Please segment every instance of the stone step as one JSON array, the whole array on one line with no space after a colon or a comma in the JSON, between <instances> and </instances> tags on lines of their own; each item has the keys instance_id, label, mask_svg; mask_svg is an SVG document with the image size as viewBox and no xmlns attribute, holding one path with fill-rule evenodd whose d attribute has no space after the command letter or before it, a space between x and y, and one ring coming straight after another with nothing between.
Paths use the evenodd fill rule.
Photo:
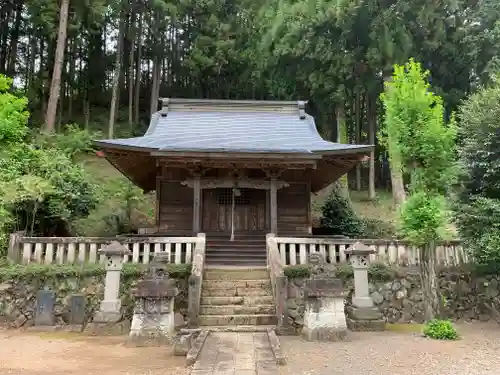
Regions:
<instances>
[{"instance_id":1,"label":"stone step","mask_svg":"<svg viewBox=\"0 0 500 375\"><path fill-rule=\"evenodd\" d=\"M241 250L237 250L230 248L226 249L207 249L206 254L206 258L223 258L228 257L237 259L238 258L252 259L256 258L263 259L267 259L265 250L247 250L249 249Z\"/></svg>"},{"instance_id":2,"label":"stone step","mask_svg":"<svg viewBox=\"0 0 500 375\"><path fill-rule=\"evenodd\" d=\"M274 305L259 305L253 306L231 305L223 305L225 306L217 305L200 305L200 315L248 315L252 314L259 315L270 315L276 312Z\"/></svg>"},{"instance_id":3,"label":"stone step","mask_svg":"<svg viewBox=\"0 0 500 375\"><path fill-rule=\"evenodd\" d=\"M224 269L206 269L204 273L204 280L250 280L269 279L269 273L266 268L251 268L243 269L239 268L233 269L228 268Z\"/></svg>"},{"instance_id":4,"label":"stone step","mask_svg":"<svg viewBox=\"0 0 500 375\"><path fill-rule=\"evenodd\" d=\"M202 287L202 297L239 297L243 296L244 297L248 296L255 297L272 297L272 290L268 289L256 288L240 288L218 289L207 289L204 287Z\"/></svg>"},{"instance_id":5,"label":"stone step","mask_svg":"<svg viewBox=\"0 0 500 375\"><path fill-rule=\"evenodd\" d=\"M199 315L199 322L201 326L220 326L243 325L249 326L256 325L272 325L276 324L276 316L267 314L263 315L257 315Z\"/></svg>"},{"instance_id":6,"label":"stone step","mask_svg":"<svg viewBox=\"0 0 500 375\"><path fill-rule=\"evenodd\" d=\"M253 305L271 305L275 302L273 296L269 295L270 296L242 296L220 297L201 297L201 305L221 306L228 305L255 306Z\"/></svg>"},{"instance_id":7,"label":"stone step","mask_svg":"<svg viewBox=\"0 0 500 375\"><path fill-rule=\"evenodd\" d=\"M223 289L246 288L271 288L271 281L268 277L267 279L247 280L204 280L202 285L203 289Z\"/></svg>"},{"instance_id":8,"label":"stone step","mask_svg":"<svg viewBox=\"0 0 500 375\"><path fill-rule=\"evenodd\" d=\"M225 326L204 326L203 329L212 332L267 332L272 329L276 329L276 325L229 325Z\"/></svg>"},{"instance_id":9,"label":"stone step","mask_svg":"<svg viewBox=\"0 0 500 375\"><path fill-rule=\"evenodd\" d=\"M266 257L254 259L248 258L241 258L221 257L217 257L213 258L207 255L206 260L206 265L223 266L248 266L252 267L257 266L262 266L266 265Z\"/></svg>"}]
</instances>

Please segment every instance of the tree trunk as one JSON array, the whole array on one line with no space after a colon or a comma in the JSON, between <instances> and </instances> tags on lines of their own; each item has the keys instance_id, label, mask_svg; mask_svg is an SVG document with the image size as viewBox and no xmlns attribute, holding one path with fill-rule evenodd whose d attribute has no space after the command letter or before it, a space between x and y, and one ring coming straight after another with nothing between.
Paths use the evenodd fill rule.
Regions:
<instances>
[{"instance_id":1,"label":"tree trunk","mask_svg":"<svg viewBox=\"0 0 500 375\"><path fill-rule=\"evenodd\" d=\"M371 97L367 92L366 98L367 110L368 127L369 125L368 135L369 139L368 141L370 145L375 146L376 130L376 119L377 114L376 107L376 99ZM370 152L369 169L369 199L373 200L376 198L375 181L375 148Z\"/></svg>"},{"instance_id":2,"label":"tree trunk","mask_svg":"<svg viewBox=\"0 0 500 375\"><path fill-rule=\"evenodd\" d=\"M142 28L143 20L143 13L139 10L138 26L137 47L137 57L135 77L134 98L135 110L134 117L134 121L137 125L139 123L140 107L140 92L142 71L141 67L142 59L142 38L143 32Z\"/></svg>"},{"instance_id":3,"label":"tree trunk","mask_svg":"<svg viewBox=\"0 0 500 375\"><path fill-rule=\"evenodd\" d=\"M359 145L361 142L361 96L359 87L356 87L355 100L355 143ZM355 186L357 191L361 191L361 165L359 162L356 166L356 177Z\"/></svg>"},{"instance_id":4,"label":"tree trunk","mask_svg":"<svg viewBox=\"0 0 500 375\"><path fill-rule=\"evenodd\" d=\"M436 273L436 247L434 242L431 243L419 249L419 264L421 279L424 307L424 319L427 321L440 316L441 310L441 303Z\"/></svg>"},{"instance_id":5,"label":"tree trunk","mask_svg":"<svg viewBox=\"0 0 500 375\"><path fill-rule=\"evenodd\" d=\"M73 108L74 84L73 86L75 73L76 68L75 65L77 58L77 41L76 37L72 39L71 46L71 57L69 69L69 76L67 80L67 85L68 93L67 91L68 103L68 117L67 121L70 122L72 121L73 112Z\"/></svg>"},{"instance_id":6,"label":"tree trunk","mask_svg":"<svg viewBox=\"0 0 500 375\"><path fill-rule=\"evenodd\" d=\"M9 63L7 69L7 73L10 77L14 77L16 72L15 73L15 69L18 47L20 33L20 29L22 17L23 3L22 1L18 1L16 9L16 16L15 23L14 27L11 32L10 41Z\"/></svg>"},{"instance_id":7,"label":"tree trunk","mask_svg":"<svg viewBox=\"0 0 500 375\"><path fill-rule=\"evenodd\" d=\"M390 155L390 172L393 198L396 204L399 206L405 203L406 199L406 193L404 189L403 174L401 164L399 160L399 155Z\"/></svg>"},{"instance_id":8,"label":"tree trunk","mask_svg":"<svg viewBox=\"0 0 500 375\"><path fill-rule=\"evenodd\" d=\"M150 116L151 116L157 111L158 105L159 80L160 66L159 58L155 56L155 59L153 63L153 67L152 76L153 81L152 81L150 105Z\"/></svg>"},{"instance_id":9,"label":"tree trunk","mask_svg":"<svg viewBox=\"0 0 500 375\"><path fill-rule=\"evenodd\" d=\"M50 91L49 101L47 107L45 122L45 132L54 132L57 108L60 93L61 75L64 59L64 55L67 31L68 14L69 4L70 0L62 0L59 21L59 27L56 51L52 80Z\"/></svg>"},{"instance_id":10,"label":"tree trunk","mask_svg":"<svg viewBox=\"0 0 500 375\"><path fill-rule=\"evenodd\" d=\"M337 139L337 143L348 143L347 138L348 137L347 130L347 125L345 119L344 105L342 101L341 103L336 106L336 111ZM339 180L340 193L345 197L349 199L349 194L348 177L345 173Z\"/></svg>"},{"instance_id":11,"label":"tree trunk","mask_svg":"<svg viewBox=\"0 0 500 375\"><path fill-rule=\"evenodd\" d=\"M114 134L114 129L116 113L116 109L118 100L120 85L120 78L122 59L122 55L124 32L124 23L120 22L119 33L117 43L117 47L115 65L115 70L113 82L112 96L111 101L110 110L110 114L108 128L108 138L113 138Z\"/></svg>"},{"instance_id":12,"label":"tree trunk","mask_svg":"<svg viewBox=\"0 0 500 375\"><path fill-rule=\"evenodd\" d=\"M132 9L131 14L129 35L130 45L129 65L129 69L128 100L128 120L130 131L133 127L134 117L133 109L134 95L134 70L135 72L134 65L135 43L135 26L136 28L135 19L136 14L134 9Z\"/></svg>"}]
</instances>

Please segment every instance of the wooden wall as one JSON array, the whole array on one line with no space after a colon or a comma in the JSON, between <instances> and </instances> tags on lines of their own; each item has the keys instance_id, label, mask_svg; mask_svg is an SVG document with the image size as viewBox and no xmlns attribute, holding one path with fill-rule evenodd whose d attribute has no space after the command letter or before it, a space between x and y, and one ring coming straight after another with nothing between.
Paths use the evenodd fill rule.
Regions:
<instances>
[{"instance_id":1,"label":"wooden wall","mask_svg":"<svg viewBox=\"0 0 500 375\"><path fill-rule=\"evenodd\" d=\"M305 235L309 234L311 209L310 205L311 201L309 183L301 182L291 183L289 187L283 188L278 190L277 198L278 208L278 235L288 235L292 236L297 235Z\"/></svg>"},{"instance_id":2,"label":"wooden wall","mask_svg":"<svg viewBox=\"0 0 500 375\"><path fill-rule=\"evenodd\" d=\"M192 235L193 223L193 189L180 183L190 177L186 171L172 168L164 170L157 183L157 219L159 231L171 235ZM288 171L280 178L286 181L291 185L277 190L277 213L278 221L277 226L279 235L297 236L310 234L311 222L311 206L310 185L309 181L304 181L305 176L297 171ZM235 220L238 230L245 232L261 231L266 232L270 231L270 205L269 190L265 191L256 191L249 195L253 204L238 207L236 211L242 215L235 215ZM213 228L212 221L219 224L223 218L228 223L228 214L220 215L221 207L215 204L210 204L209 190L202 192L201 217L203 231L215 231L228 230L228 228ZM253 225L253 217L257 217L257 225ZM256 214L251 210L255 208Z\"/></svg>"},{"instance_id":3,"label":"wooden wall","mask_svg":"<svg viewBox=\"0 0 500 375\"><path fill-rule=\"evenodd\" d=\"M158 211L159 230L170 234L191 234L193 223L193 189L186 186L181 185L180 181L161 181L159 184L159 194Z\"/></svg>"}]
</instances>

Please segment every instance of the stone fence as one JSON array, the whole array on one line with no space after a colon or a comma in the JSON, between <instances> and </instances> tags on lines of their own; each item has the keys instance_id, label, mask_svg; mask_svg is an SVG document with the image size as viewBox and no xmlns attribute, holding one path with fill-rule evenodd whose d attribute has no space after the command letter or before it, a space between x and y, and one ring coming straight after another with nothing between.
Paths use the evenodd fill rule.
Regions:
<instances>
[{"instance_id":1,"label":"stone fence","mask_svg":"<svg viewBox=\"0 0 500 375\"><path fill-rule=\"evenodd\" d=\"M123 263L148 264L153 258L155 254L162 253L166 254L170 263L179 264L188 264L192 262L196 245L200 244L204 249L205 245L205 238L203 234L195 237L173 237L138 235L109 238L103 237L28 237L15 233L10 236L8 259L13 262L18 263L62 264L83 263L95 264L104 262L105 256L99 253L100 248L117 240L131 252L123 257Z\"/></svg>"},{"instance_id":2,"label":"stone fence","mask_svg":"<svg viewBox=\"0 0 500 375\"><path fill-rule=\"evenodd\" d=\"M357 242L361 242L371 248L373 252L370 256L370 261L375 261L403 265L419 265L419 250L405 241L381 239L350 239L339 237L306 237L302 238L292 237L273 237L277 243L283 265L291 265L306 264L310 253L320 252L328 264L340 264L345 263L348 259L348 250ZM459 240L438 243L437 249L438 263L442 265L451 266L467 263L467 257Z\"/></svg>"}]
</instances>

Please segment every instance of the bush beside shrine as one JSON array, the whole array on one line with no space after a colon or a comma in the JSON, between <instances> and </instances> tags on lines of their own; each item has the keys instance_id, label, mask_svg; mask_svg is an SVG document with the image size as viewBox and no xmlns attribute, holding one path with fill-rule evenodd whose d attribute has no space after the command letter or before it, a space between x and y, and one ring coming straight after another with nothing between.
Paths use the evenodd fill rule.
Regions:
<instances>
[{"instance_id":1,"label":"bush beside shrine","mask_svg":"<svg viewBox=\"0 0 500 375\"><path fill-rule=\"evenodd\" d=\"M20 265L5 264L0 264L0 323L16 328L30 326L33 322L36 306L36 296L38 291L45 288L54 291L56 298L55 311L56 325L67 325L69 308L69 297L74 294L83 294L86 298L86 320L90 322L103 297L106 271L102 265L42 265L38 264ZM131 319L133 312L133 299L131 291L139 280L145 276L148 268L143 265L125 264L121 273L120 292L122 303L123 320ZM175 300L175 312L181 314L186 321L188 297L188 280L191 269L191 264L168 264L168 271L171 278L176 280L179 293Z\"/></svg>"}]
</instances>

